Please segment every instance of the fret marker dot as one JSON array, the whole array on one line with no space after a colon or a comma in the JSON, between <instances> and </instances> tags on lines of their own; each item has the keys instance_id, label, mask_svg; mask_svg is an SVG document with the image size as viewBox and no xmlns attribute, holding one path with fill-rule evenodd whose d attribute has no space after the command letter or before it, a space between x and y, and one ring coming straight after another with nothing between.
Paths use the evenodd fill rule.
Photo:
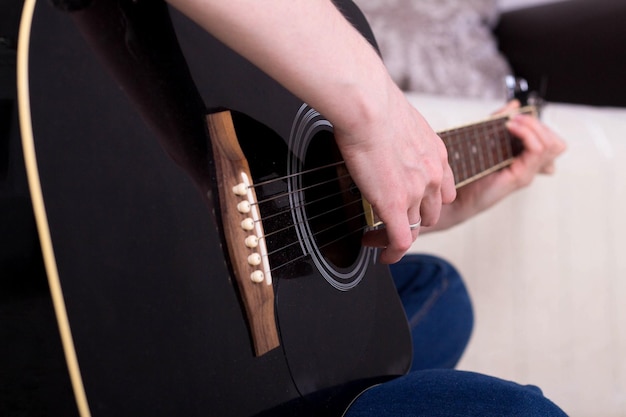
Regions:
<instances>
[{"instance_id":1,"label":"fret marker dot","mask_svg":"<svg viewBox=\"0 0 626 417\"><path fill-rule=\"evenodd\" d=\"M459 152L455 152L454 157L454 158L458 160L459 158L460 160L460 156Z\"/></svg>"}]
</instances>

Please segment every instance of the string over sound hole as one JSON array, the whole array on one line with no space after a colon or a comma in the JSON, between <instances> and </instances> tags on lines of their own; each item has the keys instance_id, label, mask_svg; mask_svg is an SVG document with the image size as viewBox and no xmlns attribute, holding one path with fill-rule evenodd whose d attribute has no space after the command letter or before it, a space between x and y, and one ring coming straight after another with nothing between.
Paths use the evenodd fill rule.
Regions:
<instances>
[{"instance_id":1,"label":"string over sound hole","mask_svg":"<svg viewBox=\"0 0 626 417\"><path fill-rule=\"evenodd\" d=\"M302 181L306 204L305 210L312 233L317 246L324 257L337 268L348 268L355 263L361 250L361 239L365 221L360 193L353 182L337 148L332 133L328 131L321 131L314 136L308 147Z\"/></svg>"}]
</instances>

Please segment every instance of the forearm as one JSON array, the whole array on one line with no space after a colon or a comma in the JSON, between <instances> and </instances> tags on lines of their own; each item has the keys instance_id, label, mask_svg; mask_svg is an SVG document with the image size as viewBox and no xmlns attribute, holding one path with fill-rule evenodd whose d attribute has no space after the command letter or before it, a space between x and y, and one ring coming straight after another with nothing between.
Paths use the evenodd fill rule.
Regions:
<instances>
[{"instance_id":1,"label":"forearm","mask_svg":"<svg viewBox=\"0 0 626 417\"><path fill-rule=\"evenodd\" d=\"M361 35L347 21L330 0L228 0L167 0L174 6L190 17L220 40L249 60L292 92L322 113L334 124L346 129L381 110L390 91L396 89L377 53ZM350 107L345 107L346 102L353 103Z\"/></svg>"},{"instance_id":2,"label":"forearm","mask_svg":"<svg viewBox=\"0 0 626 417\"><path fill-rule=\"evenodd\" d=\"M419 231L408 226L420 221L427 226L437 223L442 202L449 203L454 199L455 192L452 175L443 143L391 79L379 55L358 31L347 21L330 0L168 0L221 41L246 58L301 99L321 113L333 124L335 139L352 177L362 194L372 205L386 227L383 233L369 233L363 238L366 245L382 247L380 262L395 262L407 251Z\"/></svg>"}]
</instances>

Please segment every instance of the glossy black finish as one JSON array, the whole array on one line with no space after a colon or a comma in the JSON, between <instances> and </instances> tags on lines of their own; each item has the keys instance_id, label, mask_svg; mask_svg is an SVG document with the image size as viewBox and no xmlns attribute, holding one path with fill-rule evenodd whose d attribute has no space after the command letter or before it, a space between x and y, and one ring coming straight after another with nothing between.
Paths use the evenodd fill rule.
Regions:
<instances>
[{"instance_id":1,"label":"glossy black finish","mask_svg":"<svg viewBox=\"0 0 626 417\"><path fill-rule=\"evenodd\" d=\"M30 73L33 126L41 180L58 268L82 375L92 415L184 415L249 416L262 413L280 415L338 415L359 391L375 382L406 372L410 359L410 341L404 315L386 267L374 264L374 253L359 247L357 238L345 242L347 255L328 260L329 256L311 254L320 226L301 226L285 208L310 214L294 207L293 198L277 198L260 209L272 230L279 225L293 226L268 241L274 264L288 264L274 271L277 313L282 346L257 359L253 354L245 320L230 274L230 261L225 255L210 147L204 123L206 109L235 109L236 129L251 166L255 182L278 179L256 190L262 200L297 185L284 177L301 167L316 165L319 152L294 151L292 129L303 103L177 13L172 13L174 25L171 29L163 2L96 2L93 8L67 15L42 2L37 6L32 35ZM334 153L327 125L306 140L321 138L330 155ZM339 289L331 283L356 270L352 288ZM340 4L366 30L365 22L350 2ZM189 65L187 69L169 29L175 30ZM298 192L298 198L313 198Z\"/></svg>"}]
</instances>

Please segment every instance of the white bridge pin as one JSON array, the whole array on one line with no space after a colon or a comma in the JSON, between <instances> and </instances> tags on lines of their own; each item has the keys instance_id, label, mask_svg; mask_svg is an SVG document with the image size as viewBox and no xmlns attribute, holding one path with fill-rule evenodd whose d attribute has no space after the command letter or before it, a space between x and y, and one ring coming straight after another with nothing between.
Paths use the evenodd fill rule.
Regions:
<instances>
[{"instance_id":1,"label":"white bridge pin","mask_svg":"<svg viewBox=\"0 0 626 417\"><path fill-rule=\"evenodd\" d=\"M250 274L250 276L251 280L256 283L260 283L264 281L265 277L263 272L259 270L257 270Z\"/></svg>"},{"instance_id":2,"label":"white bridge pin","mask_svg":"<svg viewBox=\"0 0 626 417\"><path fill-rule=\"evenodd\" d=\"M254 253L250 255L247 258L249 265L253 266L257 266L261 264L261 257L258 253Z\"/></svg>"},{"instance_id":3,"label":"white bridge pin","mask_svg":"<svg viewBox=\"0 0 626 417\"><path fill-rule=\"evenodd\" d=\"M249 231L253 230L254 228L254 220L251 218L246 218L241 222L241 226L244 230Z\"/></svg>"}]
</instances>

